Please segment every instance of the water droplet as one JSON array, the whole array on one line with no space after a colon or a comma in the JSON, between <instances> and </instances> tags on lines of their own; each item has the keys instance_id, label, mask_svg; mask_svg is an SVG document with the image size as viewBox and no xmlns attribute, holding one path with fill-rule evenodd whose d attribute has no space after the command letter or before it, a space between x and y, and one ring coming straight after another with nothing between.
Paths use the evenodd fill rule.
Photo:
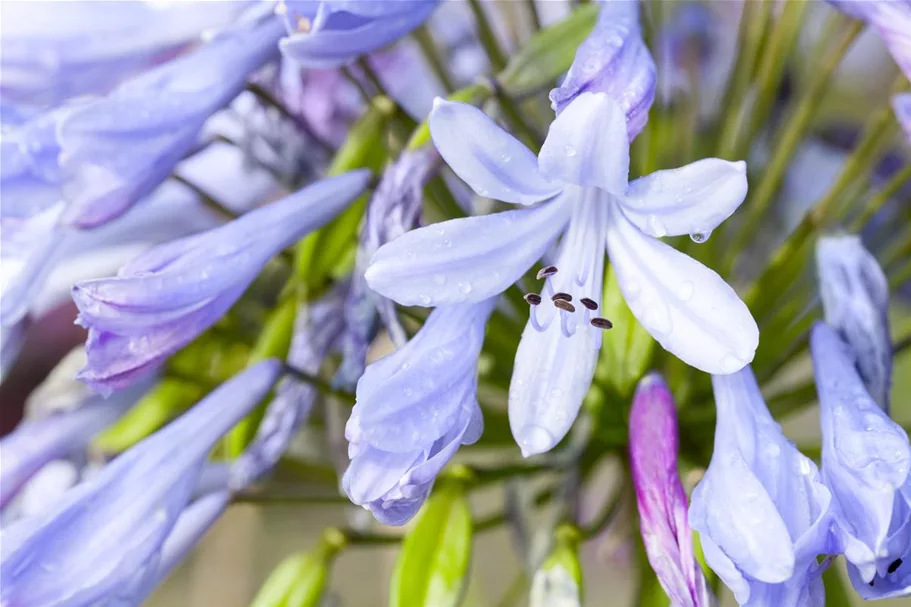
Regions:
<instances>
[{"instance_id":1,"label":"water droplet","mask_svg":"<svg viewBox=\"0 0 911 607\"><path fill-rule=\"evenodd\" d=\"M433 301L431 297L427 294L423 294L419 296L419 299L422 305L427 306L431 305L432 301Z\"/></svg>"},{"instance_id":2,"label":"water droplet","mask_svg":"<svg viewBox=\"0 0 911 607\"><path fill-rule=\"evenodd\" d=\"M805 457L801 456L798 461L799 470L801 474L806 475L810 475L811 469L809 460Z\"/></svg>"},{"instance_id":3,"label":"water droplet","mask_svg":"<svg viewBox=\"0 0 911 607\"><path fill-rule=\"evenodd\" d=\"M558 398L562 397L563 393L562 389L558 388L553 388L550 392L550 397L554 399L558 399Z\"/></svg>"},{"instance_id":4,"label":"water droplet","mask_svg":"<svg viewBox=\"0 0 911 607\"><path fill-rule=\"evenodd\" d=\"M507 164L512 161L512 156L507 153L503 153L500 158L502 162Z\"/></svg>"},{"instance_id":5,"label":"water droplet","mask_svg":"<svg viewBox=\"0 0 911 607\"><path fill-rule=\"evenodd\" d=\"M564 150L565 154L569 157L571 157L575 156L577 152L575 148L574 147L570 145L565 145Z\"/></svg>"},{"instance_id":6,"label":"water droplet","mask_svg":"<svg viewBox=\"0 0 911 607\"><path fill-rule=\"evenodd\" d=\"M449 248L452 246L452 243L450 239L444 239L443 242L444 247Z\"/></svg>"},{"instance_id":7,"label":"water droplet","mask_svg":"<svg viewBox=\"0 0 911 607\"><path fill-rule=\"evenodd\" d=\"M769 443L765 446L764 451L765 455L771 458L779 456L781 452L780 448L777 444L773 442L774 443Z\"/></svg>"},{"instance_id":8,"label":"water droplet","mask_svg":"<svg viewBox=\"0 0 911 607\"><path fill-rule=\"evenodd\" d=\"M708 240L713 231L709 230L704 232L694 232L689 235L692 241L698 244L704 243Z\"/></svg>"},{"instance_id":9,"label":"water droplet","mask_svg":"<svg viewBox=\"0 0 911 607\"><path fill-rule=\"evenodd\" d=\"M626 292L626 298L632 301L633 300L637 299L641 292L641 287L639 283L635 281L629 281L625 284Z\"/></svg>"},{"instance_id":10,"label":"water droplet","mask_svg":"<svg viewBox=\"0 0 911 607\"><path fill-rule=\"evenodd\" d=\"M468 294L472 292L472 287L470 283L466 282L460 282L458 285L459 290L464 294Z\"/></svg>"},{"instance_id":11,"label":"water droplet","mask_svg":"<svg viewBox=\"0 0 911 607\"><path fill-rule=\"evenodd\" d=\"M403 389L403 394L405 397L409 397L413 396L414 392L412 388L407 387Z\"/></svg>"},{"instance_id":12,"label":"water droplet","mask_svg":"<svg viewBox=\"0 0 911 607\"><path fill-rule=\"evenodd\" d=\"M556 441L550 432L539 426L533 425L529 425L522 428L520 435L521 438L519 442L523 455L528 456L544 452L550 449Z\"/></svg>"},{"instance_id":13,"label":"water droplet","mask_svg":"<svg viewBox=\"0 0 911 607\"><path fill-rule=\"evenodd\" d=\"M733 373L743 368L744 364L742 360L732 353L727 353L720 363L722 371L727 374Z\"/></svg>"},{"instance_id":14,"label":"water droplet","mask_svg":"<svg viewBox=\"0 0 911 607\"><path fill-rule=\"evenodd\" d=\"M682 301L687 301L691 299L694 293L695 288L693 282L686 281L679 286L677 292L678 298Z\"/></svg>"},{"instance_id":15,"label":"water droplet","mask_svg":"<svg viewBox=\"0 0 911 607\"><path fill-rule=\"evenodd\" d=\"M657 216L653 214L650 214L647 219L647 226L652 235L656 237L662 237L668 234L665 226Z\"/></svg>"},{"instance_id":16,"label":"water droplet","mask_svg":"<svg viewBox=\"0 0 911 607\"><path fill-rule=\"evenodd\" d=\"M673 326L667 306L662 303L657 303L649 308L646 312L644 323L649 331L663 336L672 333Z\"/></svg>"}]
</instances>

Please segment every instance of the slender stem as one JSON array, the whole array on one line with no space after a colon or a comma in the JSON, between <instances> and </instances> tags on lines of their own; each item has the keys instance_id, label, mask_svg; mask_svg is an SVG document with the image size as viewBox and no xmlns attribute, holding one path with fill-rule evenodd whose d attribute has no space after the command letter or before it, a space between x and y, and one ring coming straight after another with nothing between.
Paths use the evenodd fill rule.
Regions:
<instances>
[{"instance_id":1,"label":"slender stem","mask_svg":"<svg viewBox=\"0 0 911 607\"><path fill-rule=\"evenodd\" d=\"M365 77L378 93L387 97L392 98L392 96L388 94L379 76L372 66L367 58L363 57L358 60L358 65L363 72Z\"/></svg>"},{"instance_id":2,"label":"slender stem","mask_svg":"<svg viewBox=\"0 0 911 607\"><path fill-rule=\"evenodd\" d=\"M541 30L542 24L537 6L535 0L525 0L525 2L529 16L532 22L535 31Z\"/></svg>"},{"instance_id":3,"label":"slender stem","mask_svg":"<svg viewBox=\"0 0 911 607\"><path fill-rule=\"evenodd\" d=\"M506 63L505 55L488 20L483 8L478 0L468 0L476 21L478 29L478 36L482 46L487 54L493 68L493 72L499 72L505 67Z\"/></svg>"},{"instance_id":4,"label":"slender stem","mask_svg":"<svg viewBox=\"0 0 911 607\"><path fill-rule=\"evenodd\" d=\"M500 600L495 607L512 607L519 604L525 593L528 582L528 577L524 570L520 570L509 586Z\"/></svg>"},{"instance_id":5,"label":"slender stem","mask_svg":"<svg viewBox=\"0 0 911 607\"><path fill-rule=\"evenodd\" d=\"M851 224L851 231L859 231L898 191L902 187L911 180L911 161L904 168L896 172L887 184L881 188L877 194L865 204L861 213Z\"/></svg>"},{"instance_id":6,"label":"slender stem","mask_svg":"<svg viewBox=\"0 0 911 607\"><path fill-rule=\"evenodd\" d=\"M202 203L219 214L231 220L238 218L239 214L221 204L211 196L204 191L197 185L189 181L185 178L175 173L171 175L172 179L188 188L196 195L197 195Z\"/></svg>"},{"instance_id":7,"label":"slender stem","mask_svg":"<svg viewBox=\"0 0 911 607\"><path fill-rule=\"evenodd\" d=\"M233 495L232 501L236 503L245 503L267 505L310 504L329 504L350 503L347 498L337 494L327 493L317 494L312 492L272 490L251 488L240 491Z\"/></svg>"},{"instance_id":8,"label":"slender stem","mask_svg":"<svg viewBox=\"0 0 911 607\"><path fill-rule=\"evenodd\" d=\"M347 65L340 70L348 81L352 83L357 89L364 102L369 106L372 101L372 96L354 72Z\"/></svg>"},{"instance_id":9,"label":"slender stem","mask_svg":"<svg viewBox=\"0 0 911 607\"><path fill-rule=\"evenodd\" d=\"M331 384L321 378L286 364L284 367L285 373L297 380L311 385L324 395L334 397L345 403L352 405L356 402L354 394L333 388Z\"/></svg>"},{"instance_id":10,"label":"slender stem","mask_svg":"<svg viewBox=\"0 0 911 607\"><path fill-rule=\"evenodd\" d=\"M600 512L597 518L580 530L584 539L590 539L596 536L614 520L622 505L627 492L628 480L624 474L624 478L619 485L614 491Z\"/></svg>"},{"instance_id":11,"label":"slender stem","mask_svg":"<svg viewBox=\"0 0 911 607\"><path fill-rule=\"evenodd\" d=\"M533 152L537 153L540 149L541 145L541 141L539 136L530 125L526 122L516 101L511 98L497 83L494 83L494 90L495 96L506 117L516 130L520 138Z\"/></svg>"},{"instance_id":12,"label":"slender stem","mask_svg":"<svg viewBox=\"0 0 911 607\"><path fill-rule=\"evenodd\" d=\"M333 145L319 135L310 125L305 119L293 113L269 91L260 85L255 83L250 83L246 88L262 102L278 111L282 116L291 122L310 139L312 139L327 155L332 155L335 150Z\"/></svg>"},{"instance_id":13,"label":"slender stem","mask_svg":"<svg viewBox=\"0 0 911 607\"><path fill-rule=\"evenodd\" d=\"M434 74L443 86L447 93L451 93L456 89L455 85L438 48L433 38L428 31L426 24L414 31L413 35L429 65Z\"/></svg>"}]
</instances>

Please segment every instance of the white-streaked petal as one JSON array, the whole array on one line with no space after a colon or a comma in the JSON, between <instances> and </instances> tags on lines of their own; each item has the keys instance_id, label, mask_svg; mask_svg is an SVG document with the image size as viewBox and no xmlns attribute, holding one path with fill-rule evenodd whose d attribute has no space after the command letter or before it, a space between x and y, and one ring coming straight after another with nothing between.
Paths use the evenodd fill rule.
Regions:
<instances>
[{"instance_id":1,"label":"white-streaked petal","mask_svg":"<svg viewBox=\"0 0 911 607\"><path fill-rule=\"evenodd\" d=\"M437 98L429 118L430 132L437 150L446 162L478 195L506 202L525 205L532 204L556 195L563 187L562 183L549 181L540 173L535 155L519 141L502 129L478 108L464 103L447 101Z\"/></svg>"},{"instance_id":2,"label":"white-streaked petal","mask_svg":"<svg viewBox=\"0 0 911 607\"><path fill-rule=\"evenodd\" d=\"M570 103L556 118L551 125L538 159L539 166L544 177L578 185L596 187L617 195L625 195L628 185L629 161L629 144L625 115L621 107L605 93L583 93Z\"/></svg>"},{"instance_id":3,"label":"white-streaked petal","mask_svg":"<svg viewBox=\"0 0 911 607\"><path fill-rule=\"evenodd\" d=\"M619 199L624 213L630 221L645 233L655 237L674 236L689 234L708 234L735 211L743 201L747 192L746 162L730 162L713 158L698 161L677 169L659 171L631 182L627 195Z\"/></svg>"},{"instance_id":4,"label":"white-streaked petal","mask_svg":"<svg viewBox=\"0 0 911 607\"><path fill-rule=\"evenodd\" d=\"M663 347L690 365L709 373L728 374L739 370L753 359L759 338L758 328L748 309L729 285L716 273L688 256L657 240L643 234L623 214L616 204L612 206L607 238L607 249L623 295L636 318Z\"/></svg>"},{"instance_id":5,"label":"white-streaked petal","mask_svg":"<svg viewBox=\"0 0 911 607\"><path fill-rule=\"evenodd\" d=\"M568 222L571 206L563 196L536 207L503 212L489 215L456 219L410 231L379 248L365 274L369 286L382 295L405 305L433 306L482 301L500 293L519 278L543 253Z\"/></svg>"}]
</instances>

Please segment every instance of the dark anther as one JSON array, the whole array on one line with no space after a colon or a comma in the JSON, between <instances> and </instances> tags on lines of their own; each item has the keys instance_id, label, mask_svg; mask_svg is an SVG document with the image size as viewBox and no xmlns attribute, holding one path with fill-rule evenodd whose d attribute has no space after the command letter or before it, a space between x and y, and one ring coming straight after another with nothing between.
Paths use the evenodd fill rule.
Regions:
<instances>
[{"instance_id":1,"label":"dark anther","mask_svg":"<svg viewBox=\"0 0 911 607\"><path fill-rule=\"evenodd\" d=\"M875 579L869 582L869 586L872 587L874 586Z\"/></svg>"},{"instance_id":2,"label":"dark anther","mask_svg":"<svg viewBox=\"0 0 911 607\"><path fill-rule=\"evenodd\" d=\"M537 279L539 280L557 273L558 271L557 267L552 265L543 268L537 272Z\"/></svg>"},{"instance_id":3,"label":"dark anther","mask_svg":"<svg viewBox=\"0 0 911 607\"><path fill-rule=\"evenodd\" d=\"M525 301L530 305L535 306L539 305L542 301L540 295L533 293L529 293L524 296Z\"/></svg>"},{"instance_id":4,"label":"dark anther","mask_svg":"<svg viewBox=\"0 0 911 607\"><path fill-rule=\"evenodd\" d=\"M598 304L593 300L584 296L580 301L586 308L593 311L598 309Z\"/></svg>"},{"instance_id":5,"label":"dark anther","mask_svg":"<svg viewBox=\"0 0 911 607\"><path fill-rule=\"evenodd\" d=\"M554 302L555 307L570 312L575 312L575 307L570 303L562 299L555 299Z\"/></svg>"},{"instance_id":6,"label":"dark anther","mask_svg":"<svg viewBox=\"0 0 911 607\"><path fill-rule=\"evenodd\" d=\"M593 326L599 329L605 330L613 328L613 323L609 319L598 317L590 319L590 322Z\"/></svg>"},{"instance_id":7,"label":"dark anther","mask_svg":"<svg viewBox=\"0 0 911 607\"><path fill-rule=\"evenodd\" d=\"M561 292L557 292L552 297L552 301L562 300L570 303L573 299L571 295L567 293Z\"/></svg>"},{"instance_id":8,"label":"dark anther","mask_svg":"<svg viewBox=\"0 0 911 607\"><path fill-rule=\"evenodd\" d=\"M899 558L894 561L888 566L887 571L890 574L894 573L901 566L903 562L903 558Z\"/></svg>"}]
</instances>

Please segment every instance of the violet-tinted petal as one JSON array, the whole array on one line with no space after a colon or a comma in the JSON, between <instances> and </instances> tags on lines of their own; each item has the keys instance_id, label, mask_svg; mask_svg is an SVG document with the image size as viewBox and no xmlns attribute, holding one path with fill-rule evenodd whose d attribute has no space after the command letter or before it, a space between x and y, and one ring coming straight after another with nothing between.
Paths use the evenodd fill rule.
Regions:
<instances>
[{"instance_id":1,"label":"violet-tinted petal","mask_svg":"<svg viewBox=\"0 0 911 607\"><path fill-rule=\"evenodd\" d=\"M643 232L654 237L675 236L689 234L708 234L735 211L743 201L747 192L746 166L745 162L729 162L712 158L698 161L677 169L659 171L631 182L626 196L619 198L624 215Z\"/></svg>"},{"instance_id":2,"label":"violet-tinted petal","mask_svg":"<svg viewBox=\"0 0 911 607\"><path fill-rule=\"evenodd\" d=\"M709 607L714 601L693 551L692 536L687 517L688 505L677 467L678 435L676 410L671 393L661 377L656 374L649 374L639 382L633 401L629 422L630 469L636 493L642 537L649 561L672 604L682 607Z\"/></svg>"},{"instance_id":3,"label":"violet-tinted petal","mask_svg":"<svg viewBox=\"0 0 911 607\"><path fill-rule=\"evenodd\" d=\"M759 336L758 328L748 309L733 290L713 271L693 259L665 244L644 234L627 219L618 204L613 203L607 236L608 253L623 295L636 318L662 346L690 365L710 373L723 374L736 372L753 359Z\"/></svg>"},{"instance_id":4,"label":"violet-tinted petal","mask_svg":"<svg viewBox=\"0 0 911 607\"><path fill-rule=\"evenodd\" d=\"M649 109L654 99L657 79L656 66L643 40L639 22L639 6L636 0L615 0L602 2L598 20L593 31L577 51L572 65L560 87L549 93L553 109L559 114L580 95L587 92L606 93L616 102L620 104L626 119L629 141L633 140L647 122Z\"/></svg>"},{"instance_id":5,"label":"violet-tinted petal","mask_svg":"<svg viewBox=\"0 0 911 607\"><path fill-rule=\"evenodd\" d=\"M911 1L907 0L826 0L840 10L853 17L864 20L876 30L882 39L895 61L906 77L911 78Z\"/></svg>"},{"instance_id":6,"label":"violet-tinted petal","mask_svg":"<svg viewBox=\"0 0 911 607\"><path fill-rule=\"evenodd\" d=\"M892 106L897 119L902 127L909 141L911 141L911 93L901 93L892 97Z\"/></svg>"},{"instance_id":7,"label":"violet-tinted petal","mask_svg":"<svg viewBox=\"0 0 911 607\"><path fill-rule=\"evenodd\" d=\"M478 195L510 203L526 205L535 203L554 196L562 190L563 183L545 178L538 169L538 160L527 147L501 128L478 108L464 103L447 101L437 98L429 118L429 125L434 144L442 157L455 173L469 185Z\"/></svg>"},{"instance_id":8,"label":"violet-tinted petal","mask_svg":"<svg viewBox=\"0 0 911 607\"><path fill-rule=\"evenodd\" d=\"M848 561L857 567L863 580L869 582L878 573L883 576L890 565L904 554L911 543L911 527L908 523L911 509L904 487L908 481L911 468L911 450L907 435L869 396L855 367L854 353L832 328L822 322L812 328L810 343L819 396L823 437L822 456L823 476L838 506L836 513L836 533Z\"/></svg>"},{"instance_id":9,"label":"violet-tinted petal","mask_svg":"<svg viewBox=\"0 0 911 607\"><path fill-rule=\"evenodd\" d=\"M817 270L826 322L838 332L854 351L857 369L869 393L882 409L888 412L892 370L892 350L888 318L889 296L887 279L874 256L865 249L859 237L846 235L820 238L816 248Z\"/></svg>"},{"instance_id":10,"label":"violet-tinted petal","mask_svg":"<svg viewBox=\"0 0 911 607\"><path fill-rule=\"evenodd\" d=\"M583 93L575 98L572 102L552 123L540 153L538 161L541 172L546 178L575 185L596 187L618 196L625 194L628 186L629 160L629 143L621 106L607 95L602 93Z\"/></svg>"},{"instance_id":11,"label":"violet-tinted petal","mask_svg":"<svg viewBox=\"0 0 911 607\"><path fill-rule=\"evenodd\" d=\"M436 306L482 301L502 292L513 283L539 259L567 222L572 207L565 194L539 206L487 215L455 219L410 231L378 249L366 273L367 282L375 291L403 305Z\"/></svg>"}]
</instances>

